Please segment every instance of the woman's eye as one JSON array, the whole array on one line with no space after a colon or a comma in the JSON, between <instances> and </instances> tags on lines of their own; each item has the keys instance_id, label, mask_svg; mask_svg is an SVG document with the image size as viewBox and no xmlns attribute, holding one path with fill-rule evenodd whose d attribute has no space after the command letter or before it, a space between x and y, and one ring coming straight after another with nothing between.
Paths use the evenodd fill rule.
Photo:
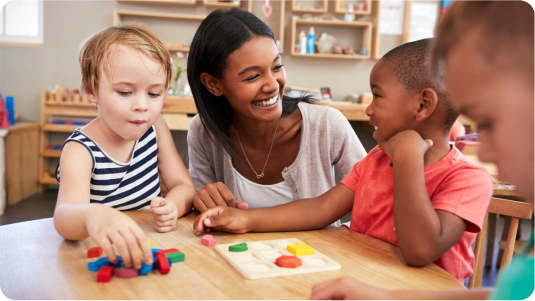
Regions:
<instances>
[{"instance_id":1,"label":"woman's eye","mask_svg":"<svg viewBox=\"0 0 535 301\"><path fill-rule=\"evenodd\" d=\"M256 75L252 76L246 79L246 81L250 81L254 80L259 77L259 75Z\"/></svg>"},{"instance_id":2,"label":"woman's eye","mask_svg":"<svg viewBox=\"0 0 535 301\"><path fill-rule=\"evenodd\" d=\"M285 65L281 64L277 66L274 68L274 71L279 71L277 70L283 69L281 68Z\"/></svg>"},{"instance_id":3,"label":"woman's eye","mask_svg":"<svg viewBox=\"0 0 535 301\"><path fill-rule=\"evenodd\" d=\"M129 95L130 94L132 93L129 91L118 91L119 94L125 96Z\"/></svg>"},{"instance_id":4,"label":"woman's eye","mask_svg":"<svg viewBox=\"0 0 535 301\"><path fill-rule=\"evenodd\" d=\"M478 131L484 130L487 131L491 131L492 129L492 123L489 121L485 121L478 123L477 126Z\"/></svg>"},{"instance_id":5,"label":"woman's eye","mask_svg":"<svg viewBox=\"0 0 535 301\"><path fill-rule=\"evenodd\" d=\"M373 95L375 99L380 97L378 94L374 93L373 94Z\"/></svg>"}]
</instances>

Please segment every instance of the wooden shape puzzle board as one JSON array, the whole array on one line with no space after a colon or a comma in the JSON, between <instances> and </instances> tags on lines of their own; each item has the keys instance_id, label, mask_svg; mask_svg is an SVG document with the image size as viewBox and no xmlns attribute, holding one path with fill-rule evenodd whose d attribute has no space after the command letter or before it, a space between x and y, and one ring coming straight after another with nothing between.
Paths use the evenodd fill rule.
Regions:
<instances>
[{"instance_id":1,"label":"wooden shape puzzle board","mask_svg":"<svg viewBox=\"0 0 535 301\"><path fill-rule=\"evenodd\" d=\"M295 268L281 268L275 264L276 258L285 255L293 256L293 254L287 250L287 245L291 244L304 243L296 238L285 239L247 242L248 250L244 252L230 252L228 247L238 243L222 244L217 244L215 247L218 252L247 279L259 279L319 272L335 270L341 269L341 265L322 253L315 249L315 254L309 255L298 256L302 261L302 266Z\"/></svg>"}]
</instances>

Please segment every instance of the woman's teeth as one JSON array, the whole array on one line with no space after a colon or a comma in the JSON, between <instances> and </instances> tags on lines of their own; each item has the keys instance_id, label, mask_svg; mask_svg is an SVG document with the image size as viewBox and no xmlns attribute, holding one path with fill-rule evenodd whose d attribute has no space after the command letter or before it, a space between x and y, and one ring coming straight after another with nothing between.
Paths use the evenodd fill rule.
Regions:
<instances>
[{"instance_id":1,"label":"woman's teeth","mask_svg":"<svg viewBox=\"0 0 535 301\"><path fill-rule=\"evenodd\" d=\"M267 107L272 105L278 100L278 96L276 96L268 100L262 101L252 102L252 104L261 107Z\"/></svg>"},{"instance_id":2,"label":"woman's teeth","mask_svg":"<svg viewBox=\"0 0 535 301\"><path fill-rule=\"evenodd\" d=\"M374 126L375 130L377 130L379 128L376 126Z\"/></svg>"}]
</instances>

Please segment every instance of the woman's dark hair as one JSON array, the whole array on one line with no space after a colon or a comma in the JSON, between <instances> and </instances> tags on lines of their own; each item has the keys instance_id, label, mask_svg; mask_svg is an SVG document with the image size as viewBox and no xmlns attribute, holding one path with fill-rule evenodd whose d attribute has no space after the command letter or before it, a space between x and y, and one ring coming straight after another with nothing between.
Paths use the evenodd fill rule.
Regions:
<instances>
[{"instance_id":1,"label":"woman's dark hair","mask_svg":"<svg viewBox=\"0 0 535 301\"><path fill-rule=\"evenodd\" d=\"M209 92L201 82L200 77L202 73L207 73L221 80L222 74L228 64L228 57L245 43L257 36L265 36L274 40L274 36L271 30L266 24L253 14L235 7L229 10L216 10L211 13L203 20L194 36L190 49L187 67L187 74L197 109L204 127L208 131L209 135L214 142L219 142L232 157L238 158L230 144L229 134L230 127L234 122L233 109L224 95L218 97ZM311 103L309 95L299 98L283 96L282 103L283 113L292 115L300 101Z\"/></svg>"}]
</instances>

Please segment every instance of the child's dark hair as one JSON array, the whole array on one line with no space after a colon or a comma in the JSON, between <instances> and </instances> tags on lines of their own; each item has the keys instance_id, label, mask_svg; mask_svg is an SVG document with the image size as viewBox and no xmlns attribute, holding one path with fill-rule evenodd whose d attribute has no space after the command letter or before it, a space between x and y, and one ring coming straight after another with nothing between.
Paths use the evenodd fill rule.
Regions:
<instances>
[{"instance_id":1,"label":"child's dark hair","mask_svg":"<svg viewBox=\"0 0 535 301\"><path fill-rule=\"evenodd\" d=\"M448 94L445 88L438 81L432 70L430 58L430 52L432 43L432 39L424 39L404 44L393 49L383 56L383 60L389 63L391 69L394 74L407 90L412 91L421 91L426 88L431 88L436 92L440 102L444 106L446 113L445 126L445 130L449 131L459 115L452 105Z\"/></svg>"},{"instance_id":2,"label":"child's dark hair","mask_svg":"<svg viewBox=\"0 0 535 301\"><path fill-rule=\"evenodd\" d=\"M200 74L207 73L220 79L228 63L228 57L246 42L258 36L268 37L274 40L274 36L270 28L255 15L237 8L233 8L229 10L216 10L209 14L201 23L194 37L190 48L187 72L188 78L199 114L203 125L215 142L219 142L231 156L238 158L230 145L229 130L234 121L233 109L224 95L218 97L209 92L200 80ZM310 97L306 96L299 98L292 98L284 95L282 100L283 114L292 114L300 101L311 103Z\"/></svg>"}]
</instances>

